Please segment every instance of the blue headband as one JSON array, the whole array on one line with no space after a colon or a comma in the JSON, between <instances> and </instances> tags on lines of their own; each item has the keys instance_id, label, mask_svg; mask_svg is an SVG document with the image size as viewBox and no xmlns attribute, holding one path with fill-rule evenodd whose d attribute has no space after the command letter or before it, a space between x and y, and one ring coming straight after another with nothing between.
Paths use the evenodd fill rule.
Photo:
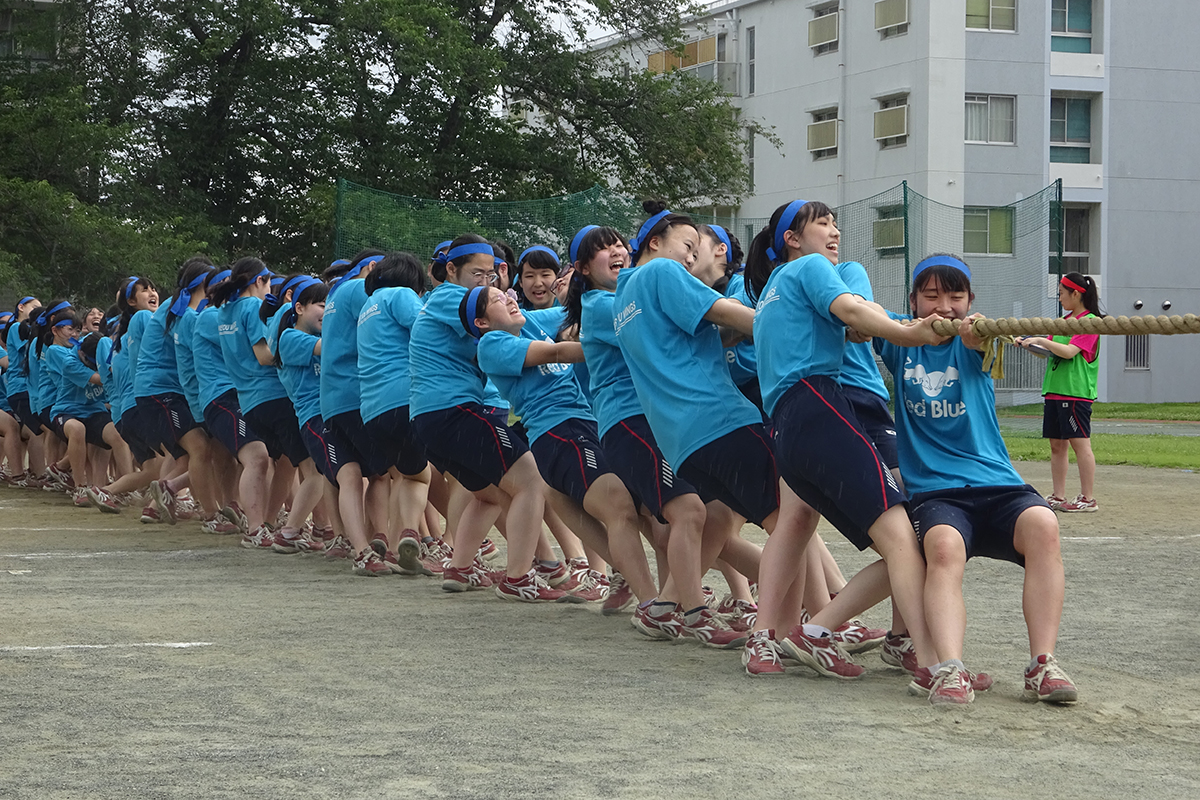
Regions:
<instances>
[{"instance_id":1,"label":"blue headband","mask_svg":"<svg viewBox=\"0 0 1200 800\"><path fill-rule=\"evenodd\" d=\"M78 354L81 361L87 366L93 369L97 369L98 365L96 360L88 356L82 351L81 347L83 340L72 337L70 343Z\"/></svg>"},{"instance_id":2,"label":"blue headband","mask_svg":"<svg viewBox=\"0 0 1200 800\"><path fill-rule=\"evenodd\" d=\"M58 321L58 322L54 324L53 328L61 327L69 325L74 325L74 320L69 318Z\"/></svg>"},{"instance_id":3,"label":"blue headband","mask_svg":"<svg viewBox=\"0 0 1200 800\"><path fill-rule=\"evenodd\" d=\"M773 231L773 246L767 249L766 254L772 262L780 262L786 253L786 245L784 239L784 235L792 226L800 210L809 201L803 200L794 200L786 206Z\"/></svg>"},{"instance_id":4,"label":"blue headband","mask_svg":"<svg viewBox=\"0 0 1200 800\"><path fill-rule=\"evenodd\" d=\"M318 280L307 275L302 275L293 278L285 283L283 285L279 293L279 299L281 302L289 290L293 291L293 300L298 293L295 289L303 284L306 289L309 281L319 282Z\"/></svg>"},{"instance_id":5,"label":"blue headband","mask_svg":"<svg viewBox=\"0 0 1200 800\"><path fill-rule=\"evenodd\" d=\"M466 256L477 254L486 254L492 256L495 261L495 254L492 245L485 243L471 243L457 246L451 249L446 253L446 261L448 262Z\"/></svg>"},{"instance_id":6,"label":"blue headband","mask_svg":"<svg viewBox=\"0 0 1200 800\"><path fill-rule=\"evenodd\" d=\"M336 259L329 265L330 267L345 266L350 264L349 260L343 259Z\"/></svg>"},{"instance_id":7,"label":"blue headband","mask_svg":"<svg viewBox=\"0 0 1200 800\"><path fill-rule=\"evenodd\" d=\"M482 294L488 290L489 286L482 286L471 289L467 296L466 313L466 323L468 332L475 338L478 339L482 337L482 333L477 327L475 323L479 298Z\"/></svg>"},{"instance_id":8,"label":"blue headband","mask_svg":"<svg viewBox=\"0 0 1200 800\"><path fill-rule=\"evenodd\" d=\"M912 279L914 282L919 274L926 269L935 266L945 266L954 268L964 273L969 281L972 277L970 268L961 260L951 256L931 256L919 262L916 266L912 274Z\"/></svg>"},{"instance_id":9,"label":"blue headband","mask_svg":"<svg viewBox=\"0 0 1200 800\"><path fill-rule=\"evenodd\" d=\"M656 224L673 212L667 210L663 210L646 220L639 229L637 236L630 243L630 247L634 253L638 253L644 243L643 239L653 230Z\"/></svg>"},{"instance_id":10,"label":"blue headband","mask_svg":"<svg viewBox=\"0 0 1200 800\"><path fill-rule=\"evenodd\" d=\"M383 255L374 255L363 258L342 276L333 283L329 290L329 296L332 296L335 291L343 284L348 281L356 278L361 274L362 270L373 262L381 261L384 257Z\"/></svg>"},{"instance_id":11,"label":"blue headband","mask_svg":"<svg viewBox=\"0 0 1200 800\"><path fill-rule=\"evenodd\" d=\"M59 311L73 307L66 300L48 310L44 311L37 317L37 325L45 325L51 316Z\"/></svg>"},{"instance_id":12,"label":"blue headband","mask_svg":"<svg viewBox=\"0 0 1200 800\"><path fill-rule=\"evenodd\" d=\"M727 247L726 259L728 264L733 264L733 252L731 242L728 233L725 228L719 225L712 224L708 226L716 235L719 240Z\"/></svg>"},{"instance_id":13,"label":"blue headband","mask_svg":"<svg viewBox=\"0 0 1200 800\"><path fill-rule=\"evenodd\" d=\"M185 287L180 290L174 302L169 309L169 313L176 316L182 316L190 304L192 293L204 280L207 276L208 272L203 272L198 275Z\"/></svg>"},{"instance_id":14,"label":"blue headband","mask_svg":"<svg viewBox=\"0 0 1200 800\"><path fill-rule=\"evenodd\" d=\"M130 276L126 279L130 281L127 285L124 292L127 302L131 299L132 293L141 279L137 276Z\"/></svg>"},{"instance_id":15,"label":"blue headband","mask_svg":"<svg viewBox=\"0 0 1200 800\"><path fill-rule=\"evenodd\" d=\"M19 300L17 305L23 305L27 303L36 299L35 297L31 296L27 296Z\"/></svg>"},{"instance_id":16,"label":"blue headband","mask_svg":"<svg viewBox=\"0 0 1200 800\"><path fill-rule=\"evenodd\" d=\"M551 249L542 245L535 245L528 248L522 252L517 260L518 265L522 264L530 253L537 252L544 252L550 255L558 266L560 264L560 260L557 254Z\"/></svg>"},{"instance_id":17,"label":"blue headband","mask_svg":"<svg viewBox=\"0 0 1200 800\"><path fill-rule=\"evenodd\" d=\"M445 240L437 245L434 250L435 254L435 258L443 249L448 249L453 242L453 240Z\"/></svg>"},{"instance_id":18,"label":"blue headband","mask_svg":"<svg viewBox=\"0 0 1200 800\"><path fill-rule=\"evenodd\" d=\"M13 316L12 312L5 312L0 314L0 321L6 321Z\"/></svg>"},{"instance_id":19,"label":"blue headband","mask_svg":"<svg viewBox=\"0 0 1200 800\"><path fill-rule=\"evenodd\" d=\"M230 301L238 299L245 290L255 283L261 278L271 276L271 272L268 268L264 267L261 271L247 282L246 286L233 292L230 296Z\"/></svg>"},{"instance_id":20,"label":"blue headband","mask_svg":"<svg viewBox=\"0 0 1200 800\"><path fill-rule=\"evenodd\" d=\"M321 280L308 276L302 276L302 277L289 282L285 290L282 294L286 294L286 290L289 286L293 291L293 299L291 303L293 311L295 311L302 293L312 286L321 284Z\"/></svg>"},{"instance_id":21,"label":"blue headband","mask_svg":"<svg viewBox=\"0 0 1200 800\"><path fill-rule=\"evenodd\" d=\"M569 258L572 265L577 261L579 247L583 239L587 233L598 228L600 226L594 225L587 225L582 228L576 233L571 242L569 249Z\"/></svg>"},{"instance_id":22,"label":"blue headband","mask_svg":"<svg viewBox=\"0 0 1200 800\"><path fill-rule=\"evenodd\" d=\"M210 287L220 283L225 280L231 277L231 269L224 269L214 274L209 280L208 284Z\"/></svg>"}]
</instances>

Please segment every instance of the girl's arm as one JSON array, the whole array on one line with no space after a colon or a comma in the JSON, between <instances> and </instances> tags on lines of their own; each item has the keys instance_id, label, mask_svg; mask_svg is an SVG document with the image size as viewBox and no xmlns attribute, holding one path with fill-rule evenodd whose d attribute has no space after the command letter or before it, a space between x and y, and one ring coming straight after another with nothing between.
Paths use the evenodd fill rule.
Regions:
<instances>
[{"instance_id":1,"label":"girl's arm","mask_svg":"<svg viewBox=\"0 0 1200 800\"><path fill-rule=\"evenodd\" d=\"M933 331L932 323L941 317L932 315L916 321L910 325L905 325L880 312L875 304L864 300L856 295L845 293L836 297L830 304L830 312L850 327L864 334L881 337L899 346L914 347L929 344L941 344L949 338L940 336Z\"/></svg>"},{"instance_id":2,"label":"girl's arm","mask_svg":"<svg viewBox=\"0 0 1200 800\"><path fill-rule=\"evenodd\" d=\"M88 383L93 385L102 386L103 382L99 373L94 373L88 378Z\"/></svg>"},{"instance_id":3,"label":"girl's arm","mask_svg":"<svg viewBox=\"0 0 1200 800\"><path fill-rule=\"evenodd\" d=\"M322 350L322 341L319 337L314 347L313 356L320 357Z\"/></svg>"},{"instance_id":4,"label":"girl's arm","mask_svg":"<svg viewBox=\"0 0 1200 800\"><path fill-rule=\"evenodd\" d=\"M273 356L264 340L260 340L252 345L258 363L263 366L273 366L274 362Z\"/></svg>"},{"instance_id":5,"label":"girl's arm","mask_svg":"<svg viewBox=\"0 0 1200 800\"><path fill-rule=\"evenodd\" d=\"M1031 345L1039 346L1049 351L1054 355L1064 359L1070 359L1082 352L1080 348L1075 345L1056 342L1049 338L1027 336L1015 340L1018 345L1023 347L1027 347Z\"/></svg>"},{"instance_id":6,"label":"girl's arm","mask_svg":"<svg viewBox=\"0 0 1200 800\"><path fill-rule=\"evenodd\" d=\"M753 337L754 310L743 305L738 301L727 298L719 298L713 304L703 318L724 328L732 328L747 337Z\"/></svg>"},{"instance_id":7,"label":"girl's arm","mask_svg":"<svg viewBox=\"0 0 1200 800\"><path fill-rule=\"evenodd\" d=\"M579 363L584 361L582 346L579 342L559 342L535 341L530 343L525 356L524 366L529 367L555 363Z\"/></svg>"}]
</instances>

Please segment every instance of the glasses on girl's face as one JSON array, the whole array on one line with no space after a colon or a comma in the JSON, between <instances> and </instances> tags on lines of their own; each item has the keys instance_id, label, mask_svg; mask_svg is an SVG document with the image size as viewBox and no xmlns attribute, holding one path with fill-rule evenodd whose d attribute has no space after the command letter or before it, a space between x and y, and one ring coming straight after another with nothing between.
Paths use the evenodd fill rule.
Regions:
<instances>
[{"instance_id":1,"label":"glasses on girl's face","mask_svg":"<svg viewBox=\"0 0 1200 800\"><path fill-rule=\"evenodd\" d=\"M482 279L488 284L493 285L497 283L499 279L499 275L494 272L480 272L476 271L471 273L472 277L477 280Z\"/></svg>"}]
</instances>

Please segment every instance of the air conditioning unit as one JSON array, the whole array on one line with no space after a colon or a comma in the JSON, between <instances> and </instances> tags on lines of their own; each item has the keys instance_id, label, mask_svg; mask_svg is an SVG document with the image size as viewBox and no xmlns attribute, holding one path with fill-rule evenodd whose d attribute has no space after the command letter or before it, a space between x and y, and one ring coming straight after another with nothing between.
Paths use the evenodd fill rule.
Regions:
<instances>
[{"instance_id":1,"label":"air conditioning unit","mask_svg":"<svg viewBox=\"0 0 1200 800\"><path fill-rule=\"evenodd\" d=\"M817 17L809 21L808 32L808 46L814 48L819 46L837 42L839 38L839 16L836 12Z\"/></svg>"},{"instance_id":2,"label":"air conditioning unit","mask_svg":"<svg viewBox=\"0 0 1200 800\"><path fill-rule=\"evenodd\" d=\"M905 220L901 218L878 219L873 222L873 245L876 250L890 250L905 247Z\"/></svg>"},{"instance_id":3,"label":"air conditioning unit","mask_svg":"<svg viewBox=\"0 0 1200 800\"><path fill-rule=\"evenodd\" d=\"M875 4L875 29L879 31L909 23L908 10L908 0L878 0Z\"/></svg>"},{"instance_id":4,"label":"air conditioning unit","mask_svg":"<svg viewBox=\"0 0 1200 800\"><path fill-rule=\"evenodd\" d=\"M880 110L874 112L874 139L879 140L908 135L907 126L908 106L904 105Z\"/></svg>"},{"instance_id":5,"label":"air conditioning unit","mask_svg":"<svg viewBox=\"0 0 1200 800\"><path fill-rule=\"evenodd\" d=\"M838 147L838 119L833 119L824 121L811 123L807 127L807 148L809 152L831 149Z\"/></svg>"}]
</instances>

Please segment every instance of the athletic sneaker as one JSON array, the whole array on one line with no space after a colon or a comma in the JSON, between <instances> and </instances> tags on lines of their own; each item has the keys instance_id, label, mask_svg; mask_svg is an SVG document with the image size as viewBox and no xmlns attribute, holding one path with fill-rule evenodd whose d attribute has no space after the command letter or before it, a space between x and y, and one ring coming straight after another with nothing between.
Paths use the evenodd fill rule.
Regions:
<instances>
[{"instance_id":1,"label":"athletic sneaker","mask_svg":"<svg viewBox=\"0 0 1200 800\"><path fill-rule=\"evenodd\" d=\"M533 567L536 576L550 587L557 588L568 581L571 576L571 574L565 563L559 560L554 567L548 567L535 560ZM486 555L481 557L486 559Z\"/></svg>"},{"instance_id":2,"label":"athletic sneaker","mask_svg":"<svg viewBox=\"0 0 1200 800\"><path fill-rule=\"evenodd\" d=\"M375 534L370 543L371 548L381 557L389 550L387 541L383 534Z\"/></svg>"},{"instance_id":3,"label":"athletic sneaker","mask_svg":"<svg viewBox=\"0 0 1200 800\"><path fill-rule=\"evenodd\" d=\"M910 695L927 697L933 689L937 675L931 672L929 668L921 667L916 669L908 686L908 691ZM971 689L975 692L985 692L993 686L993 680L989 674L984 672L976 673L966 670L966 677L969 681Z\"/></svg>"},{"instance_id":4,"label":"athletic sneaker","mask_svg":"<svg viewBox=\"0 0 1200 800\"><path fill-rule=\"evenodd\" d=\"M678 640L681 635L680 629L682 624L682 620L676 608L664 615L658 616L651 614L649 610L652 604L644 606L638 606L633 615L631 623L639 632L653 639L662 640Z\"/></svg>"},{"instance_id":5,"label":"athletic sneaker","mask_svg":"<svg viewBox=\"0 0 1200 800\"><path fill-rule=\"evenodd\" d=\"M729 595L722 600L715 610L734 630L745 632L752 630L756 620L757 612L757 607L754 603L736 599Z\"/></svg>"},{"instance_id":6,"label":"athletic sneaker","mask_svg":"<svg viewBox=\"0 0 1200 800\"><path fill-rule=\"evenodd\" d=\"M475 560L471 565L464 569L457 568L448 564L444 566L442 589L447 592L463 592L491 588L495 585L491 574L479 568Z\"/></svg>"},{"instance_id":7,"label":"athletic sneaker","mask_svg":"<svg viewBox=\"0 0 1200 800\"><path fill-rule=\"evenodd\" d=\"M610 616L619 613L636 600L631 588L621 573L614 570L610 582L609 590L601 609L603 615Z\"/></svg>"},{"instance_id":8,"label":"athletic sneaker","mask_svg":"<svg viewBox=\"0 0 1200 800\"><path fill-rule=\"evenodd\" d=\"M259 549L272 550L276 534L265 524L257 528L252 534L243 534L240 542L242 547L249 549Z\"/></svg>"},{"instance_id":9,"label":"athletic sneaker","mask_svg":"<svg viewBox=\"0 0 1200 800\"><path fill-rule=\"evenodd\" d=\"M330 527L314 528L314 538L319 539L327 544L333 541L337 538L337 534L331 526Z\"/></svg>"},{"instance_id":10,"label":"athletic sneaker","mask_svg":"<svg viewBox=\"0 0 1200 800\"><path fill-rule=\"evenodd\" d=\"M742 657L742 663L748 675L758 677L784 674L784 667L779 657L777 646L773 640L774 630L759 630L751 633L746 642Z\"/></svg>"},{"instance_id":11,"label":"athletic sneaker","mask_svg":"<svg viewBox=\"0 0 1200 800\"><path fill-rule=\"evenodd\" d=\"M352 557L355 554L353 548L347 540L342 536L338 535L326 545L325 552L325 557L331 559L343 559Z\"/></svg>"},{"instance_id":12,"label":"athletic sneaker","mask_svg":"<svg viewBox=\"0 0 1200 800\"><path fill-rule=\"evenodd\" d=\"M240 532L238 527L231 523L220 514L217 514L201 523L201 528L204 533L218 535L222 535L235 534Z\"/></svg>"},{"instance_id":13,"label":"athletic sneaker","mask_svg":"<svg viewBox=\"0 0 1200 800\"><path fill-rule=\"evenodd\" d=\"M50 464L46 470L46 478L58 488L74 488L74 482L72 476L67 472L59 468L54 464Z\"/></svg>"},{"instance_id":14,"label":"athletic sneaker","mask_svg":"<svg viewBox=\"0 0 1200 800\"><path fill-rule=\"evenodd\" d=\"M714 590L710 587L705 585L706 586L702 586L702 591L706 605L711 609L715 609L718 604Z\"/></svg>"},{"instance_id":15,"label":"athletic sneaker","mask_svg":"<svg viewBox=\"0 0 1200 800\"><path fill-rule=\"evenodd\" d=\"M1080 493L1074 500L1065 502L1060 505L1057 510L1068 513L1091 512L1099 511L1097 501L1093 498L1086 498Z\"/></svg>"},{"instance_id":16,"label":"athletic sneaker","mask_svg":"<svg viewBox=\"0 0 1200 800\"><path fill-rule=\"evenodd\" d=\"M90 508L92 504L85 488L79 488L72 491L72 498L73 504L77 507L86 508Z\"/></svg>"},{"instance_id":17,"label":"athletic sneaker","mask_svg":"<svg viewBox=\"0 0 1200 800\"><path fill-rule=\"evenodd\" d=\"M481 544L477 555L485 561L490 561L494 560L500 556L500 552L494 543L489 538L485 538Z\"/></svg>"},{"instance_id":18,"label":"athletic sneaker","mask_svg":"<svg viewBox=\"0 0 1200 800\"><path fill-rule=\"evenodd\" d=\"M833 632L833 636L847 653L854 654L868 651L882 645L887 635L887 630L870 628L851 623L846 623Z\"/></svg>"},{"instance_id":19,"label":"athletic sneaker","mask_svg":"<svg viewBox=\"0 0 1200 800\"><path fill-rule=\"evenodd\" d=\"M100 487L87 487L85 491L91 504L104 513L119 513L120 509L120 505L116 497L111 493Z\"/></svg>"},{"instance_id":20,"label":"athletic sneaker","mask_svg":"<svg viewBox=\"0 0 1200 800\"><path fill-rule=\"evenodd\" d=\"M804 633L802 626L795 626L779 644L803 665L812 669L821 675L846 680L856 679L862 675L865 669L852 661L850 657L832 637L810 637Z\"/></svg>"},{"instance_id":21,"label":"athletic sneaker","mask_svg":"<svg viewBox=\"0 0 1200 800\"><path fill-rule=\"evenodd\" d=\"M144 507L141 513L140 522L146 524L158 523L160 520L158 512L152 501Z\"/></svg>"},{"instance_id":22,"label":"athletic sneaker","mask_svg":"<svg viewBox=\"0 0 1200 800\"><path fill-rule=\"evenodd\" d=\"M239 504L235 500L225 507L221 509L220 513L233 524L238 526L239 531L245 534L249 532L249 526L247 518Z\"/></svg>"},{"instance_id":23,"label":"athletic sneaker","mask_svg":"<svg viewBox=\"0 0 1200 800\"><path fill-rule=\"evenodd\" d=\"M1028 699L1054 703L1073 703L1077 701L1078 695L1077 689L1071 680L1061 668L1052 654L1041 654L1036 659L1033 668L1025 671L1024 697Z\"/></svg>"},{"instance_id":24,"label":"athletic sneaker","mask_svg":"<svg viewBox=\"0 0 1200 800\"><path fill-rule=\"evenodd\" d=\"M1052 510L1060 510L1062 504L1066 502L1065 498L1052 494L1045 497L1048 504Z\"/></svg>"},{"instance_id":25,"label":"athletic sneaker","mask_svg":"<svg viewBox=\"0 0 1200 800\"><path fill-rule=\"evenodd\" d=\"M953 663L942 667L933 678L932 688L929 695L929 702L933 705L963 705L970 704L974 699L974 692L972 688L968 673Z\"/></svg>"},{"instance_id":26,"label":"athletic sneaker","mask_svg":"<svg viewBox=\"0 0 1200 800\"><path fill-rule=\"evenodd\" d=\"M566 590L559 602L574 603L579 604L603 600L607 595L609 585L606 577L593 570L586 570L582 576L573 576L576 580L575 586L569 590Z\"/></svg>"},{"instance_id":27,"label":"athletic sneaker","mask_svg":"<svg viewBox=\"0 0 1200 800\"><path fill-rule=\"evenodd\" d=\"M747 632L734 630L725 620L708 607L704 607L689 621L687 614L680 614L680 638L693 638L707 646L720 649L740 649L746 642L748 637Z\"/></svg>"},{"instance_id":28,"label":"athletic sneaker","mask_svg":"<svg viewBox=\"0 0 1200 800\"><path fill-rule=\"evenodd\" d=\"M275 533L272 541L271 548L275 552L283 554L296 554L301 552L301 546L302 534L300 530L284 528Z\"/></svg>"},{"instance_id":29,"label":"athletic sneaker","mask_svg":"<svg viewBox=\"0 0 1200 800\"><path fill-rule=\"evenodd\" d=\"M910 674L915 674L918 669L915 648L910 637L906 635L888 636L884 640L880 655L883 662L892 666L901 668Z\"/></svg>"},{"instance_id":30,"label":"athletic sneaker","mask_svg":"<svg viewBox=\"0 0 1200 800\"><path fill-rule=\"evenodd\" d=\"M427 574L420 565L416 570L407 569L400 564L397 553L392 551L386 551L382 557L384 561L388 566L392 573L405 576L414 576Z\"/></svg>"},{"instance_id":31,"label":"athletic sneaker","mask_svg":"<svg viewBox=\"0 0 1200 800\"><path fill-rule=\"evenodd\" d=\"M179 520L204 520L204 513L203 509L195 500L188 496L177 497L177 502L174 512L175 518Z\"/></svg>"},{"instance_id":32,"label":"athletic sneaker","mask_svg":"<svg viewBox=\"0 0 1200 800\"><path fill-rule=\"evenodd\" d=\"M496 596L502 599L531 603L559 601L566 593L562 591L552 587L544 581L535 569L516 579L506 577L495 586Z\"/></svg>"},{"instance_id":33,"label":"athletic sneaker","mask_svg":"<svg viewBox=\"0 0 1200 800\"><path fill-rule=\"evenodd\" d=\"M176 516L177 500L174 494L164 482L152 481L149 486L150 496L159 514L159 518L172 525L176 524Z\"/></svg>"},{"instance_id":34,"label":"athletic sneaker","mask_svg":"<svg viewBox=\"0 0 1200 800\"><path fill-rule=\"evenodd\" d=\"M352 570L355 575L374 577L393 573L390 568L373 548L369 547L359 552L354 559Z\"/></svg>"},{"instance_id":35,"label":"athletic sneaker","mask_svg":"<svg viewBox=\"0 0 1200 800\"><path fill-rule=\"evenodd\" d=\"M423 574L424 570L421 561L421 544L419 535L415 530L406 529L401 532L395 555L400 567L408 571L408 574Z\"/></svg>"}]
</instances>

